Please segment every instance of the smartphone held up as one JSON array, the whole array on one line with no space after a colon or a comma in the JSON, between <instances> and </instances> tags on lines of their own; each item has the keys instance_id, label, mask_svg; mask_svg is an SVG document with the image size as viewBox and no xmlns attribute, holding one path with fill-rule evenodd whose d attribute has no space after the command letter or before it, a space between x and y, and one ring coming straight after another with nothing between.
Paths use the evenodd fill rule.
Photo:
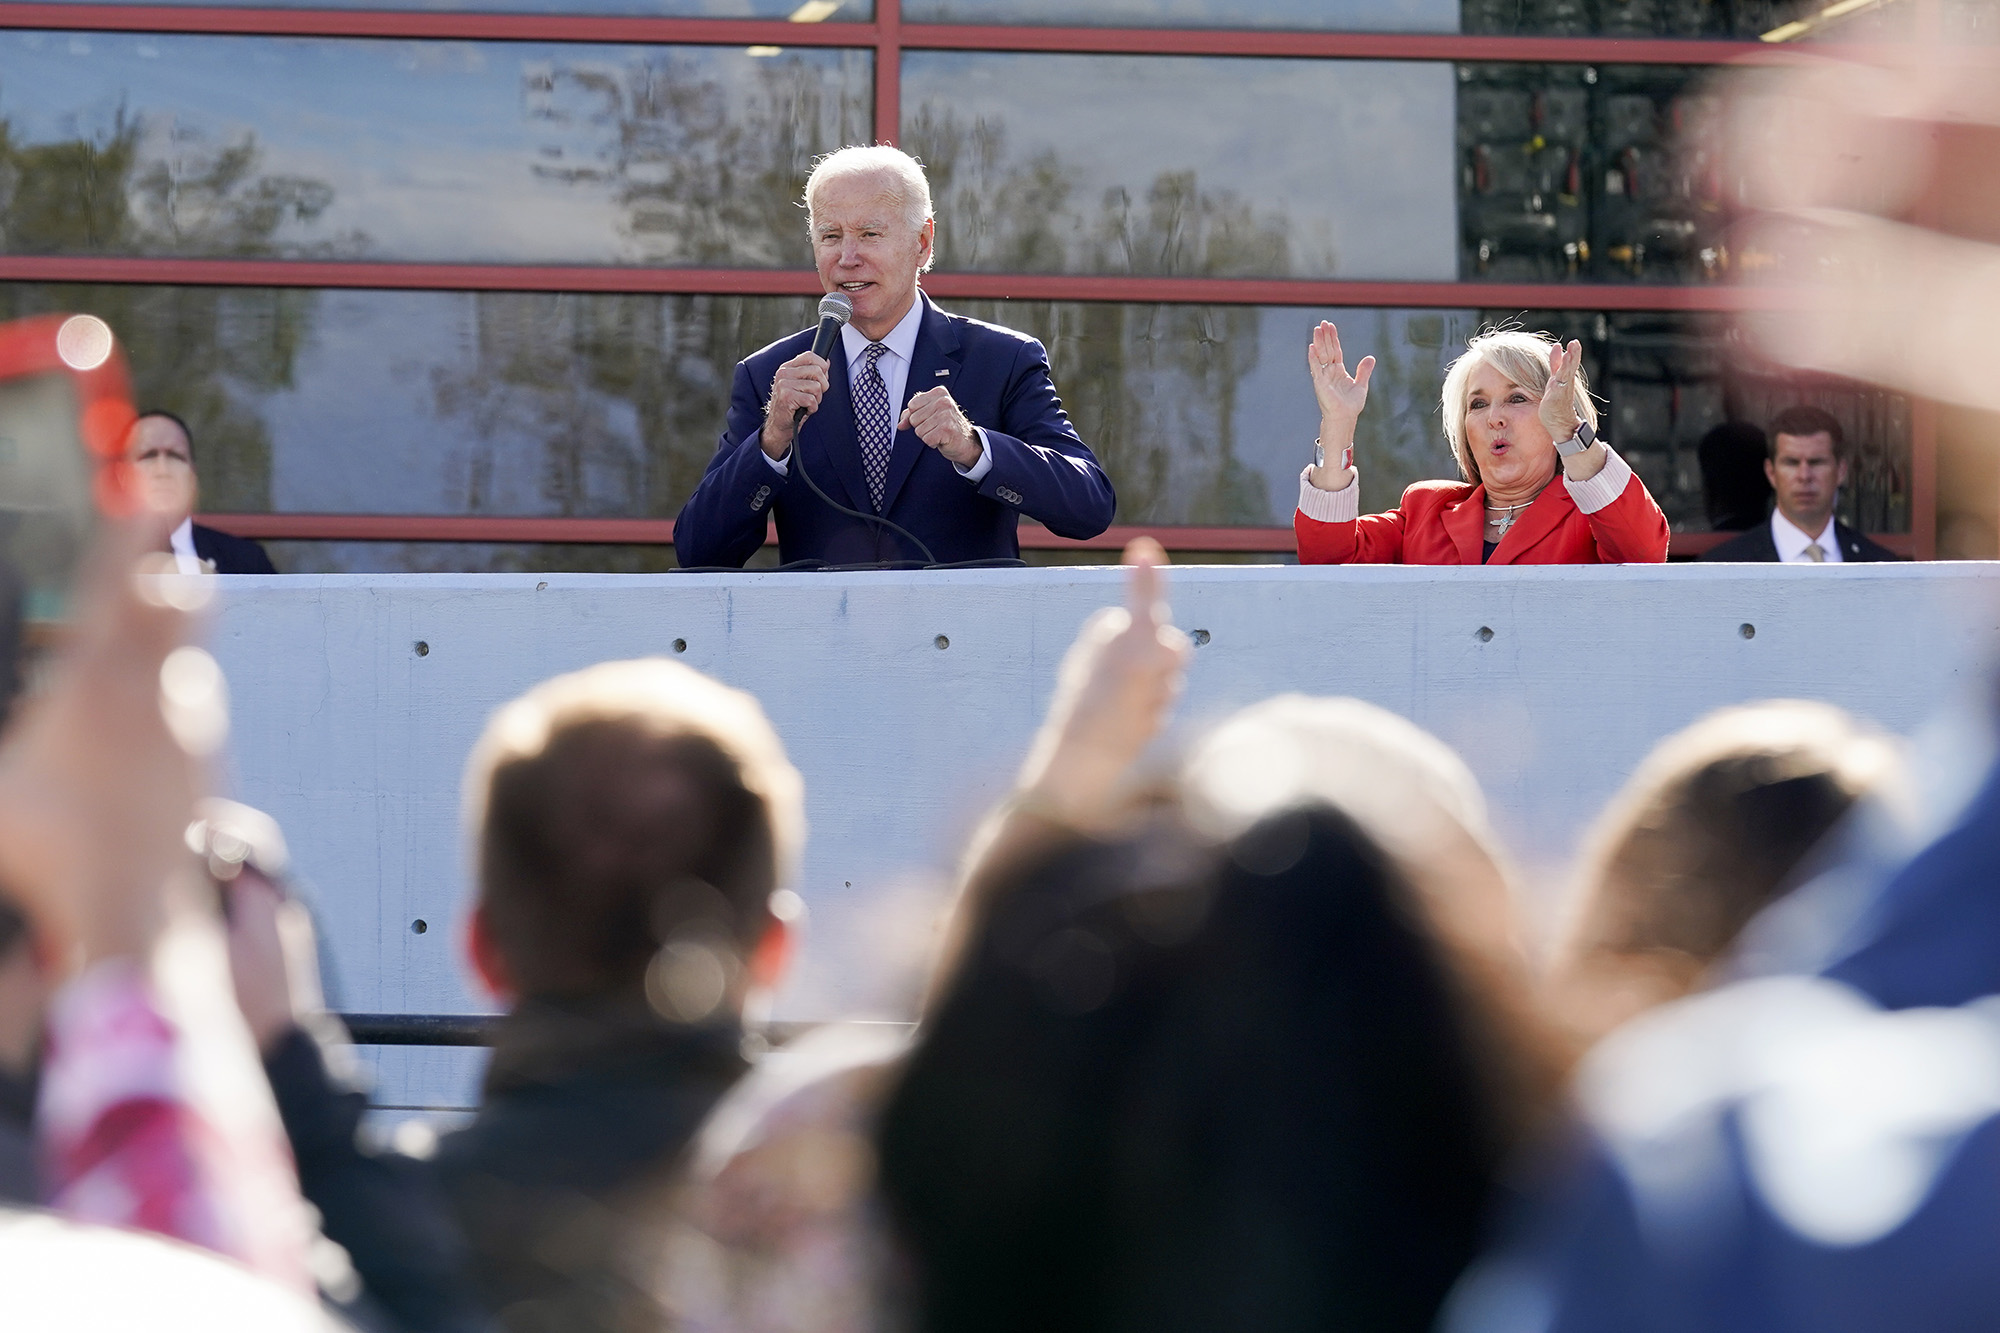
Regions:
<instances>
[{"instance_id":1,"label":"smartphone held up","mask_svg":"<svg viewBox=\"0 0 2000 1333\"><path fill-rule=\"evenodd\" d=\"M0 708L13 697L21 682L24 657L43 647L66 613L74 583L101 516L125 509L118 465L134 415L125 360L110 326L94 315L59 313L0 324Z\"/></svg>"}]
</instances>

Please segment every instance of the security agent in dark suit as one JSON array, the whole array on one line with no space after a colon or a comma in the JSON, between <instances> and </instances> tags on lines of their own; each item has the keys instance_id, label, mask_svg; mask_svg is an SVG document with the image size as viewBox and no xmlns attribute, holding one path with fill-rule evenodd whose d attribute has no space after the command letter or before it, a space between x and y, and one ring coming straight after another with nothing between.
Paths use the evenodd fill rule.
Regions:
<instances>
[{"instance_id":1,"label":"security agent in dark suit","mask_svg":"<svg viewBox=\"0 0 2000 1333\"><path fill-rule=\"evenodd\" d=\"M1847 563L1893 561L1900 557L1833 518L1840 487L1847 479L1848 465L1842 427L1832 415L1817 408L1799 406L1786 409L1771 420L1765 472L1776 499L1770 519L1702 555L1702 560L1724 562Z\"/></svg>"},{"instance_id":2,"label":"security agent in dark suit","mask_svg":"<svg viewBox=\"0 0 2000 1333\"><path fill-rule=\"evenodd\" d=\"M775 516L782 562L813 560L842 564L933 558L942 563L1018 557L1017 520L1023 513L1065 537L1093 537L1110 525L1116 502L1109 480L1071 425L1057 397L1043 346L1021 333L940 311L917 287L933 256L935 224L922 167L893 147L845 148L817 164L805 188L816 266L824 288L850 299L854 313L825 358L814 354L810 329L773 344L738 364L727 423L706 474L677 520L674 539L682 566L739 566L763 544L767 521ZM887 520L917 539L924 550L883 524L841 512L837 506Z\"/></svg>"},{"instance_id":3,"label":"security agent in dark suit","mask_svg":"<svg viewBox=\"0 0 2000 1333\"><path fill-rule=\"evenodd\" d=\"M171 550L184 573L273 574L277 572L260 543L193 523L191 516L198 498L198 479L194 465L191 433L183 420L169 411L154 409L140 414L127 437L127 456L156 506L185 516L170 537Z\"/></svg>"}]
</instances>

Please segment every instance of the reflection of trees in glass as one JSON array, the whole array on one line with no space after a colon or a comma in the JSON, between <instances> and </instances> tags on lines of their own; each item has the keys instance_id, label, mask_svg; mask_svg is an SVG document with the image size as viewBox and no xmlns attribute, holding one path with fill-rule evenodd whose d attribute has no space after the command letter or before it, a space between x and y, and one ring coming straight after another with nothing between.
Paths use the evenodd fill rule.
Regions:
<instances>
[{"instance_id":1,"label":"reflection of trees in glass","mask_svg":"<svg viewBox=\"0 0 2000 1333\"><path fill-rule=\"evenodd\" d=\"M467 420L477 441L460 478L464 512L496 512L508 490L498 470L536 458L537 513L672 517L693 490L713 451L728 405L733 365L746 354L811 322L810 298L601 296L483 293L474 298L475 337L464 361L431 372L438 413Z\"/></svg>"},{"instance_id":2,"label":"reflection of trees in glass","mask_svg":"<svg viewBox=\"0 0 2000 1333\"><path fill-rule=\"evenodd\" d=\"M726 413L733 364L746 354L811 322L812 301L788 298L593 296L483 293L474 297L475 340L460 363L432 371L438 413L468 421L476 441L459 478L466 512L494 512L516 493L522 454L535 458L539 513L672 517L699 481ZM796 55L752 61L748 88L709 52L666 50L637 63L542 63L524 71L524 97L544 136L536 172L545 178L608 186L626 210L625 230L649 262L803 266L810 260L799 194L813 157L870 136L869 58L860 53Z\"/></svg>"},{"instance_id":3,"label":"reflection of trees in glass","mask_svg":"<svg viewBox=\"0 0 2000 1333\"><path fill-rule=\"evenodd\" d=\"M218 512L261 512L271 508L271 434L258 409L261 398L291 386L296 359L310 332L317 293L293 289L266 289L0 284L0 320L54 311L88 311L106 320L118 334L130 359L138 405L171 409L188 422L195 436L203 508Z\"/></svg>"},{"instance_id":4,"label":"reflection of trees in glass","mask_svg":"<svg viewBox=\"0 0 2000 1333\"><path fill-rule=\"evenodd\" d=\"M1031 331L1048 345L1057 384L1081 434L1099 456L1118 489L1120 521L1255 525L1273 522L1266 484L1236 457L1234 426L1239 386L1258 360L1258 311L1235 307L959 302L954 310ZM949 109L926 103L911 117L908 147L928 165L938 219L940 263L948 267L1027 272L1104 272L1212 276L1289 271L1288 238L1282 219L1261 219L1232 192L1202 190L1193 171L1161 172L1141 196L1116 186L1091 203L1079 199L1078 175L1052 150L1018 162L1007 151L1004 126L982 118L968 124Z\"/></svg>"},{"instance_id":5,"label":"reflection of trees in glass","mask_svg":"<svg viewBox=\"0 0 2000 1333\"><path fill-rule=\"evenodd\" d=\"M1407 487L1417 481L1458 475L1441 423L1440 390L1445 369L1463 350L1473 330L1467 312L1373 311L1351 310L1331 313L1343 330L1343 349L1352 368L1363 356L1374 355L1378 361L1370 383L1369 400L1356 428L1355 449L1358 466L1365 470L1363 507L1371 512L1393 507ZM1303 346L1298 355L1301 390L1309 394ZM1347 333L1372 323L1373 335L1358 338Z\"/></svg>"},{"instance_id":6,"label":"reflection of trees in glass","mask_svg":"<svg viewBox=\"0 0 2000 1333\"><path fill-rule=\"evenodd\" d=\"M749 78L708 50L669 49L628 64L541 62L524 70L524 94L529 116L544 128L536 174L550 180L607 185L626 212L625 228L645 262L787 266L804 258L804 219L797 205L804 178L814 157L871 136L869 56L859 52L795 54L750 60Z\"/></svg>"},{"instance_id":7,"label":"reflection of trees in glass","mask_svg":"<svg viewBox=\"0 0 2000 1333\"><path fill-rule=\"evenodd\" d=\"M1114 185L1093 201L1081 197L1081 172L1065 164L1053 148L1021 161L1009 152L1004 123L980 117L968 124L953 110L926 101L907 119L906 147L927 164L941 234L940 263L956 269L985 271L1284 277L1293 270L1289 226L1284 216L1260 216L1234 192L1201 190L1193 170L1160 172L1141 195Z\"/></svg>"},{"instance_id":8,"label":"reflection of trees in glass","mask_svg":"<svg viewBox=\"0 0 2000 1333\"><path fill-rule=\"evenodd\" d=\"M366 237L351 235L305 247L279 239L287 225L313 223L334 200L332 187L309 177L262 173L263 150L250 132L222 145L172 124L171 118L136 116L120 108L103 134L35 144L21 140L11 122L0 118L0 245L13 254L126 253L246 257L277 255L292 257L348 253L365 245Z\"/></svg>"},{"instance_id":9,"label":"reflection of trees in glass","mask_svg":"<svg viewBox=\"0 0 2000 1333\"><path fill-rule=\"evenodd\" d=\"M140 121L121 112L103 137L34 144L20 142L10 125L0 120L0 244L13 253L139 250L154 253L257 255L275 253L277 233L294 217L308 218L331 202L331 189L307 179L259 174L259 149L251 136L216 150L186 142L175 159L147 161ZM272 443L255 398L290 385L296 357L309 332L315 298L311 291L11 284L0 289L0 317L10 318L56 310L83 310L107 319L127 348L140 404L170 408L188 421L196 437L205 508L222 511L269 508Z\"/></svg>"}]
</instances>

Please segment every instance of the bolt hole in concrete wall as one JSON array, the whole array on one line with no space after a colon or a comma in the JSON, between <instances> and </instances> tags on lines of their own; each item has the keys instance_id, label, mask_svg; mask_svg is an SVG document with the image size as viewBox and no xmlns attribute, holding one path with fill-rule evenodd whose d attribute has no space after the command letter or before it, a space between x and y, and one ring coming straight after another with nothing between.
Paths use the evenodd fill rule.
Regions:
<instances>
[{"instance_id":1,"label":"bolt hole in concrete wall","mask_svg":"<svg viewBox=\"0 0 2000 1333\"><path fill-rule=\"evenodd\" d=\"M411 926L412 933L420 935L427 933L429 927L425 919L419 918L412 921Z\"/></svg>"},{"instance_id":2,"label":"bolt hole in concrete wall","mask_svg":"<svg viewBox=\"0 0 2000 1333\"><path fill-rule=\"evenodd\" d=\"M414 643L414 653L419 657L425 657L429 655L430 651L430 646L427 641L419 640Z\"/></svg>"},{"instance_id":3,"label":"bolt hole in concrete wall","mask_svg":"<svg viewBox=\"0 0 2000 1333\"><path fill-rule=\"evenodd\" d=\"M1475 637L1482 643L1491 641L1494 636L1494 632L1490 627L1482 626L1475 633Z\"/></svg>"},{"instance_id":4,"label":"bolt hole in concrete wall","mask_svg":"<svg viewBox=\"0 0 2000 1333\"><path fill-rule=\"evenodd\" d=\"M672 642L672 648L675 653L686 653L688 646L687 640L684 638L675 638Z\"/></svg>"},{"instance_id":5,"label":"bolt hole in concrete wall","mask_svg":"<svg viewBox=\"0 0 2000 1333\"><path fill-rule=\"evenodd\" d=\"M950 648L950 640L946 635L940 634L933 639L935 649L942 651Z\"/></svg>"},{"instance_id":6,"label":"bolt hole in concrete wall","mask_svg":"<svg viewBox=\"0 0 2000 1333\"><path fill-rule=\"evenodd\" d=\"M1755 625L1747 622L1740 625L1738 631L1740 637L1746 640L1753 639L1756 635L1757 631Z\"/></svg>"},{"instance_id":7,"label":"bolt hole in concrete wall","mask_svg":"<svg viewBox=\"0 0 2000 1333\"><path fill-rule=\"evenodd\" d=\"M1211 633L1206 629L1199 628L1192 631L1189 636L1193 646L1198 648L1207 645L1211 640Z\"/></svg>"},{"instance_id":8,"label":"bolt hole in concrete wall","mask_svg":"<svg viewBox=\"0 0 2000 1333\"><path fill-rule=\"evenodd\" d=\"M492 1011L453 948L395 948L392 938L467 900L470 882L458 791L467 754L491 712L540 680L599 661L658 653L662 624L703 643L702 669L760 699L806 782L810 835L797 888L810 911L793 980L776 1004L776 1019L909 1018L965 838L1010 782L1047 704L1064 651L1090 613L1124 601L1124 572L1103 566L983 571L677 575L326 575L224 580L210 644L232 688L234 794L280 820L326 942L329 998L344 1011L448 1014ZM2000 567L1983 564L1844 565L1807 571L1778 565L1474 568L1179 566L1168 572L1176 623L1230 638L1232 653L1193 656L1167 752L1239 707L1284 691L1354 695L1413 719L1462 753L1486 790L1494 824L1521 866L1529 906L1546 914L1579 832L1658 739L1722 705L1783 696L1824 699L1902 733L1983 684L1988 645L2000 637ZM470 1105L477 1098L478 1052L377 1047L378 1105ZM418 623L457 649L419 672L389 670L380 645L418 642ZM908 649L935 640L942 612L962 624L951 671L921 669ZM1465 636L1502 618L1507 652L1465 651ZM1718 616L1727 629L1753 623L1761 650L1746 655L1715 637Z\"/></svg>"}]
</instances>

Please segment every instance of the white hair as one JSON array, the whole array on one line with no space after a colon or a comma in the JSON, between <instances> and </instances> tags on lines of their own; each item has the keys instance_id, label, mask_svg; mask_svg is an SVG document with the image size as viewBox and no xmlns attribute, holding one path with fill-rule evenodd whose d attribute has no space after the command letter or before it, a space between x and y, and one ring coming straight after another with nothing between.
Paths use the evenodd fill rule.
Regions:
<instances>
[{"instance_id":1,"label":"white hair","mask_svg":"<svg viewBox=\"0 0 2000 1333\"><path fill-rule=\"evenodd\" d=\"M821 187L832 179L861 176L882 177L882 193L898 207L914 231L934 218L932 198L926 174L920 160L891 145L849 145L816 160L805 185L803 205L806 209L809 235L813 229L815 200Z\"/></svg>"},{"instance_id":2,"label":"white hair","mask_svg":"<svg viewBox=\"0 0 2000 1333\"><path fill-rule=\"evenodd\" d=\"M1539 398L1548 384L1551 352L1562 345L1550 334L1513 329L1491 329L1470 339L1466 350L1448 368L1441 392L1442 421L1449 442L1465 480L1477 484L1481 479L1476 459L1465 435L1464 424L1470 393L1470 376L1481 362L1490 364L1511 382ZM1578 417L1596 429L1599 418L1582 365L1577 366L1572 383L1573 407Z\"/></svg>"}]
</instances>

